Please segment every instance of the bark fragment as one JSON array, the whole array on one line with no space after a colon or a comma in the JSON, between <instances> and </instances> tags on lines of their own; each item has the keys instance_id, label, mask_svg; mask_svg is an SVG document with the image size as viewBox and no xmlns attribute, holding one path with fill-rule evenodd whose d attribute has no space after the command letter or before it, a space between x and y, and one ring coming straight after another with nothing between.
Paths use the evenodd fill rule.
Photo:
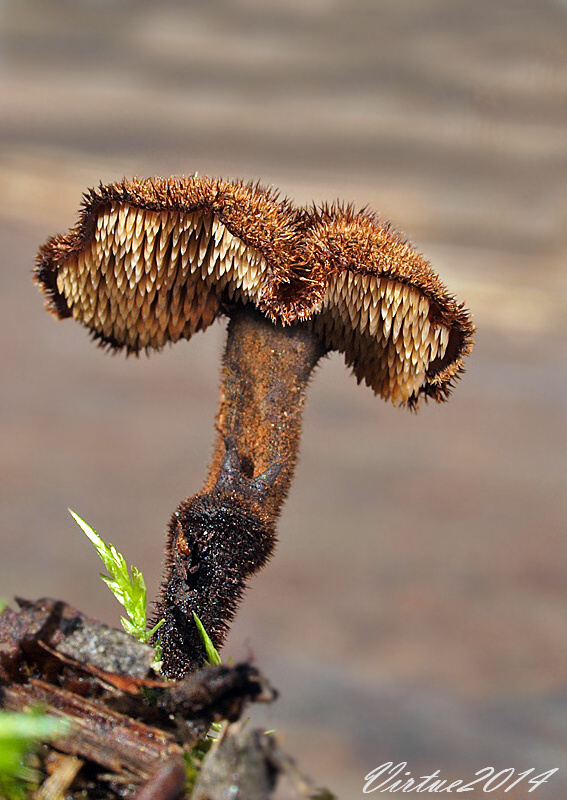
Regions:
<instances>
[{"instance_id":1,"label":"bark fragment","mask_svg":"<svg viewBox=\"0 0 567 800\"><path fill-rule=\"evenodd\" d=\"M208 667L179 682L167 681L150 672L153 650L119 631L115 631L60 601L43 599L36 602L19 600L20 612L6 607L0 614L0 709L22 711L40 707L48 714L71 722L71 733L43 748L43 770L47 774L56 754L65 754L38 791L38 797L79 797L94 791L97 798L133 800L139 790L141 800L177 800L184 795L183 760L215 720L237 720L248 702L273 700L276 694L256 668L247 662L230 666Z\"/></svg>"}]
</instances>

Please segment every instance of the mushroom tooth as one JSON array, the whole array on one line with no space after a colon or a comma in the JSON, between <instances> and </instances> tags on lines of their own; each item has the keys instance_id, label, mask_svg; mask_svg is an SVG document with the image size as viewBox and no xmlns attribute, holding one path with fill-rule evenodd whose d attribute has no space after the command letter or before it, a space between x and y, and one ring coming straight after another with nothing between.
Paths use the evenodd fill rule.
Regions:
<instances>
[{"instance_id":1,"label":"mushroom tooth","mask_svg":"<svg viewBox=\"0 0 567 800\"><path fill-rule=\"evenodd\" d=\"M429 338L430 332L430 325L429 318L424 315L421 319L421 324L419 330L419 339L423 342L427 342Z\"/></svg>"},{"instance_id":2,"label":"mushroom tooth","mask_svg":"<svg viewBox=\"0 0 567 800\"><path fill-rule=\"evenodd\" d=\"M329 281L326 286L325 293L323 299L323 307L327 308L336 304L337 300L336 289L336 285L334 281Z\"/></svg>"},{"instance_id":3,"label":"mushroom tooth","mask_svg":"<svg viewBox=\"0 0 567 800\"><path fill-rule=\"evenodd\" d=\"M419 359L420 352L422 343L421 338L420 329L414 330L416 329L412 326L411 332L413 351Z\"/></svg>"},{"instance_id":4,"label":"mushroom tooth","mask_svg":"<svg viewBox=\"0 0 567 800\"><path fill-rule=\"evenodd\" d=\"M218 275L220 271L220 267L222 260L220 254L220 252L216 246L213 247L210 257L206 266L206 270L203 276L205 278L214 274ZM205 263L203 266L205 267Z\"/></svg>"},{"instance_id":5,"label":"mushroom tooth","mask_svg":"<svg viewBox=\"0 0 567 800\"><path fill-rule=\"evenodd\" d=\"M379 361L381 376L381 382L387 382L389 378L388 352L388 351L387 346L383 347L379 355Z\"/></svg>"},{"instance_id":6,"label":"mushroom tooth","mask_svg":"<svg viewBox=\"0 0 567 800\"><path fill-rule=\"evenodd\" d=\"M89 279L94 290L96 291L100 282L102 274L104 276L104 267L103 263L94 260L89 253Z\"/></svg>"},{"instance_id":7,"label":"mushroom tooth","mask_svg":"<svg viewBox=\"0 0 567 800\"><path fill-rule=\"evenodd\" d=\"M425 295L421 294L420 296L418 310L419 315L423 318L428 318L430 309L430 304L429 300Z\"/></svg>"},{"instance_id":8,"label":"mushroom tooth","mask_svg":"<svg viewBox=\"0 0 567 800\"><path fill-rule=\"evenodd\" d=\"M96 319L98 322L101 330L105 332L111 328L110 320L111 318L110 313L111 309L108 301L102 299L90 313L92 319Z\"/></svg>"},{"instance_id":9,"label":"mushroom tooth","mask_svg":"<svg viewBox=\"0 0 567 800\"><path fill-rule=\"evenodd\" d=\"M217 246L220 252L222 261L226 260L230 263L234 257L235 253L239 251L239 240L230 233L227 228L223 226L222 233L219 239L217 239Z\"/></svg>"},{"instance_id":10,"label":"mushroom tooth","mask_svg":"<svg viewBox=\"0 0 567 800\"><path fill-rule=\"evenodd\" d=\"M199 265L202 265L205 260L207 256L207 253L209 249L210 239L203 235L199 239L198 257Z\"/></svg>"},{"instance_id":11,"label":"mushroom tooth","mask_svg":"<svg viewBox=\"0 0 567 800\"><path fill-rule=\"evenodd\" d=\"M191 271L197 270L198 266L197 255L199 247L199 237L194 232L188 229L182 233L179 246L184 262L187 258L190 270Z\"/></svg>"},{"instance_id":12,"label":"mushroom tooth","mask_svg":"<svg viewBox=\"0 0 567 800\"><path fill-rule=\"evenodd\" d=\"M85 250L88 250L93 261L101 263L104 259L105 253L104 240L99 236L99 232L97 228L90 244ZM100 216L97 221L97 225L100 218Z\"/></svg>"},{"instance_id":13,"label":"mushroom tooth","mask_svg":"<svg viewBox=\"0 0 567 800\"><path fill-rule=\"evenodd\" d=\"M182 215L177 215L178 224L172 227L171 235L172 249L178 249L179 241L186 224L187 215Z\"/></svg>"},{"instance_id":14,"label":"mushroom tooth","mask_svg":"<svg viewBox=\"0 0 567 800\"><path fill-rule=\"evenodd\" d=\"M419 357L423 364L429 361L427 356L427 352L430 346L429 340L421 340L419 347Z\"/></svg>"},{"instance_id":15,"label":"mushroom tooth","mask_svg":"<svg viewBox=\"0 0 567 800\"><path fill-rule=\"evenodd\" d=\"M146 263L147 263L144 259L140 259L133 265L134 269L130 275L130 285L133 289L132 282L134 280L136 284L140 282L142 276L145 272Z\"/></svg>"},{"instance_id":16,"label":"mushroom tooth","mask_svg":"<svg viewBox=\"0 0 567 800\"><path fill-rule=\"evenodd\" d=\"M114 236L114 230L117 222L119 211L119 207L117 203L111 203L107 210L103 211L104 225L105 229L107 233L107 237Z\"/></svg>"},{"instance_id":17,"label":"mushroom tooth","mask_svg":"<svg viewBox=\"0 0 567 800\"><path fill-rule=\"evenodd\" d=\"M347 278L342 287L342 294L345 299L349 299L359 293L356 290L356 276L350 269L347 273Z\"/></svg>"},{"instance_id":18,"label":"mushroom tooth","mask_svg":"<svg viewBox=\"0 0 567 800\"><path fill-rule=\"evenodd\" d=\"M123 273L129 280L139 270L143 269L143 267L138 267L141 261L143 266L143 260L140 255L130 252L125 255L121 262L122 268L119 272Z\"/></svg>"},{"instance_id":19,"label":"mushroom tooth","mask_svg":"<svg viewBox=\"0 0 567 800\"><path fill-rule=\"evenodd\" d=\"M196 238L200 238L202 230L202 217L203 215L196 212L192 212L194 213L182 214L184 230L191 232Z\"/></svg>"},{"instance_id":20,"label":"mushroom tooth","mask_svg":"<svg viewBox=\"0 0 567 800\"><path fill-rule=\"evenodd\" d=\"M178 320L181 308L184 302L184 297L181 291L177 291L172 293L168 303L169 307L169 313L170 319L174 322Z\"/></svg>"},{"instance_id":21,"label":"mushroom tooth","mask_svg":"<svg viewBox=\"0 0 567 800\"><path fill-rule=\"evenodd\" d=\"M355 305L349 305L349 313L353 328L357 328L360 321L360 308Z\"/></svg>"},{"instance_id":22,"label":"mushroom tooth","mask_svg":"<svg viewBox=\"0 0 567 800\"><path fill-rule=\"evenodd\" d=\"M136 259L142 257L143 252L144 248L144 244L145 240L143 236L139 237L133 235L129 241L130 243L130 251L132 258Z\"/></svg>"},{"instance_id":23,"label":"mushroom tooth","mask_svg":"<svg viewBox=\"0 0 567 800\"><path fill-rule=\"evenodd\" d=\"M163 222L156 248L156 256L157 263L161 266L163 266L167 253L171 246L171 221L167 219L164 225Z\"/></svg>"},{"instance_id":24,"label":"mushroom tooth","mask_svg":"<svg viewBox=\"0 0 567 800\"><path fill-rule=\"evenodd\" d=\"M117 340L123 341L126 337L126 329L124 325L122 320L116 319L114 325L113 331L112 332ZM106 335L111 335L111 331L110 333L105 330L102 332Z\"/></svg>"},{"instance_id":25,"label":"mushroom tooth","mask_svg":"<svg viewBox=\"0 0 567 800\"><path fill-rule=\"evenodd\" d=\"M209 248L210 238L206 235L205 231L201 231L201 233L196 237L198 246L196 253L196 257L197 265L200 267L207 256L207 252Z\"/></svg>"},{"instance_id":26,"label":"mushroom tooth","mask_svg":"<svg viewBox=\"0 0 567 800\"><path fill-rule=\"evenodd\" d=\"M411 361L414 373L417 370L420 364L420 357L419 350L414 347L408 357Z\"/></svg>"},{"instance_id":27,"label":"mushroom tooth","mask_svg":"<svg viewBox=\"0 0 567 800\"><path fill-rule=\"evenodd\" d=\"M150 228L153 232L154 238L158 236L161 228L162 222L162 214L165 212L157 211L149 211L146 218Z\"/></svg>"},{"instance_id":28,"label":"mushroom tooth","mask_svg":"<svg viewBox=\"0 0 567 800\"><path fill-rule=\"evenodd\" d=\"M145 286L138 285L135 295L134 306L140 311L145 302Z\"/></svg>"},{"instance_id":29,"label":"mushroom tooth","mask_svg":"<svg viewBox=\"0 0 567 800\"><path fill-rule=\"evenodd\" d=\"M61 280L58 279L58 287L61 293L70 301L73 306L75 306L79 300L79 293L75 276L67 270L61 277Z\"/></svg>"},{"instance_id":30,"label":"mushroom tooth","mask_svg":"<svg viewBox=\"0 0 567 800\"><path fill-rule=\"evenodd\" d=\"M391 383L389 388L390 390L389 395L391 402L395 405L399 405L401 402L401 395L399 386L397 382L395 383Z\"/></svg>"},{"instance_id":31,"label":"mushroom tooth","mask_svg":"<svg viewBox=\"0 0 567 800\"><path fill-rule=\"evenodd\" d=\"M330 276L327 282L323 298L323 307L327 308L330 304L334 304L336 293L336 282L334 276Z\"/></svg>"},{"instance_id":32,"label":"mushroom tooth","mask_svg":"<svg viewBox=\"0 0 567 800\"><path fill-rule=\"evenodd\" d=\"M149 228L146 224L146 220L148 212L146 212L140 208L136 219L136 223L132 237L132 242L131 246L133 251L138 252L142 252L146 244L147 234Z\"/></svg>"},{"instance_id":33,"label":"mushroom tooth","mask_svg":"<svg viewBox=\"0 0 567 800\"><path fill-rule=\"evenodd\" d=\"M145 285L146 295L153 298L158 290L157 276L151 272L145 276L145 283L142 278L142 284Z\"/></svg>"},{"instance_id":34,"label":"mushroom tooth","mask_svg":"<svg viewBox=\"0 0 567 800\"><path fill-rule=\"evenodd\" d=\"M228 233L225 225L212 212L207 214L203 215L204 222L203 227L208 239L218 248L219 248L224 237L225 232Z\"/></svg>"},{"instance_id":35,"label":"mushroom tooth","mask_svg":"<svg viewBox=\"0 0 567 800\"><path fill-rule=\"evenodd\" d=\"M369 307L369 315L368 330L370 335L374 337L377 333L379 328L380 320L380 307L373 303Z\"/></svg>"},{"instance_id":36,"label":"mushroom tooth","mask_svg":"<svg viewBox=\"0 0 567 800\"><path fill-rule=\"evenodd\" d=\"M165 329L167 322L167 316L166 311L168 307L168 294L166 291L162 291L157 293L155 301L155 313L161 329Z\"/></svg>"},{"instance_id":37,"label":"mushroom tooth","mask_svg":"<svg viewBox=\"0 0 567 800\"><path fill-rule=\"evenodd\" d=\"M377 308L375 299L368 293L362 297L361 326L365 331L368 327L369 335L373 335L371 328L372 321L375 320L377 315L379 319L379 314L377 314L378 309Z\"/></svg>"},{"instance_id":38,"label":"mushroom tooth","mask_svg":"<svg viewBox=\"0 0 567 800\"><path fill-rule=\"evenodd\" d=\"M390 287L391 282L383 277L380 281L380 287L381 307L386 311L391 305L392 301L392 297Z\"/></svg>"},{"instance_id":39,"label":"mushroom tooth","mask_svg":"<svg viewBox=\"0 0 567 800\"><path fill-rule=\"evenodd\" d=\"M236 264L237 277L240 282L244 281L251 268L255 268L256 264L255 253L248 249L243 254Z\"/></svg>"},{"instance_id":40,"label":"mushroom tooth","mask_svg":"<svg viewBox=\"0 0 567 800\"><path fill-rule=\"evenodd\" d=\"M149 332L143 328L140 330L138 330L138 335L135 347L136 351L142 350L148 346L150 342L149 339Z\"/></svg>"},{"instance_id":41,"label":"mushroom tooth","mask_svg":"<svg viewBox=\"0 0 567 800\"><path fill-rule=\"evenodd\" d=\"M402 337L403 347L407 358L409 359L414 349L413 328L413 320L409 314L404 317L402 328Z\"/></svg>"},{"instance_id":42,"label":"mushroom tooth","mask_svg":"<svg viewBox=\"0 0 567 800\"><path fill-rule=\"evenodd\" d=\"M117 220L115 237L120 243L124 243L129 237L129 233L134 215L130 206L126 205L120 205Z\"/></svg>"},{"instance_id":43,"label":"mushroom tooth","mask_svg":"<svg viewBox=\"0 0 567 800\"><path fill-rule=\"evenodd\" d=\"M397 352L397 356L394 362L394 368L393 370L398 377L403 373L405 364L405 360L402 355L398 348Z\"/></svg>"},{"instance_id":44,"label":"mushroom tooth","mask_svg":"<svg viewBox=\"0 0 567 800\"><path fill-rule=\"evenodd\" d=\"M369 298L371 294L370 289L371 281L373 281L373 276L367 274L365 275L361 275L361 279L360 283L362 288L363 296L368 296Z\"/></svg>"},{"instance_id":45,"label":"mushroom tooth","mask_svg":"<svg viewBox=\"0 0 567 800\"><path fill-rule=\"evenodd\" d=\"M403 309L399 304L395 314L392 326L393 337L397 342L399 335L403 321Z\"/></svg>"},{"instance_id":46,"label":"mushroom tooth","mask_svg":"<svg viewBox=\"0 0 567 800\"><path fill-rule=\"evenodd\" d=\"M391 304L390 306L392 313L394 319L400 312L403 317L403 300L400 293L396 294L392 291L391 298Z\"/></svg>"},{"instance_id":47,"label":"mushroom tooth","mask_svg":"<svg viewBox=\"0 0 567 800\"><path fill-rule=\"evenodd\" d=\"M381 306L381 314L384 314L384 323L383 328L385 336L387 337L390 335L390 331L392 327L393 318L393 314L391 306L386 306L385 308Z\"/></svg>"},{"instance_id":48,"label":"mushroom tooth","mask_svg":"<svg viewBox=\"0 0 567 800\"><path fill-rule=\"evenodd\" d=\"M392 304L393 298L393 282L386 278L382 278L380 282L381 288L381 292L383 299L384 297L385 308L390 308Z\"/></svg>"},{"instance_id":49,"label":"mushroom tooth","mask_svg":"<svg viewBox=\"0 0 567 800\"><path fill-rule=\"evenodd\" d=\"M405 355L405 359L409 366L411 365L412 359L412 355L415 351L414 345L412 339L404 340L404 346L403 351Z\"/></svg>"},{"instance_id":50,"label":"mushroom tooth","mask_svg":"<svg viewBox=\"0 0 567 800\"><path fill-rule=\"evenodd\" d=\"M208 213L199 215L199 220L201 224L203 230L205 234L205 238L209 241L212 237L213 233L213 221L218 222L212 213Z\"/></svg>"},{"instance_id":51,"label":"mushroom tooth","mask_svg":"<svg viewBox=\"0 0 567 800\"><path fill-rule=\"evenodd\" d=\"M172 246L170 256L165 273L165 276L168 281L173 277L176 272L178 268L179 262L181 260L180 251L180 239L178 236L176 241L172 241Z\"/></svg>"},{"instance_id":52,"label":"mushroom tooth","mask_svg":"<svg viewBox=\"0 0 567 800\"><path fill-rule=\"evenodd\" d=\"M191 273L190 271L191 265L187 259L178 259L178 265L176 273L168 280L168 286L170 286L172 291L180 293L185 285L194 283L194 278L190 277Z\"/></svg>"},{"instance_id":53,"label":"mushroom tooth","mask_svg":"<svg viewBox=\"0 0 567 800\"><path fill-rule=\"evenodd\" d=\"M112 255L113 259L114 265L118 264L119 262L123 260L126 254L129 250L126 243L123 243L119 245L115 244L111 254L109 254L109 260Z\"/></svg>"},{"instance_id":54,"label":"mushroom tooth","mask_svg":"<svg viewBox=\"0 0 567 800\"><path fill-rule=\"evenodd\" d=\"M170 320L168 328L171 337L173 341L177 341L180 337L181 333L187 322L186 318L181 314L176 315L178 316L173 316Z\"/></svg>"},{"instance_id":55,"label":"mushroom tooth","mask_svg":"<svg viewBox=\"0 0 567 800\"><path fill-rule=\"evenodd\" d=\"M158 343L161 331L160 328L160 321L156 313L156 310L153 306L151 315L149 319L147 327L149 334L150 342L154 347L158 345Z\"/></svg>"},{"instance_id":56,"label":"mushroom tooth","mask_svg":"<svg viewBox=\"0 0 567 800\"><path fill-rule=\"evenodd\" d=\"M146 234L144 239L143 258L144 261L147 262L153 259L154 255L154 251L156 235L155 227L147 225L149 226L146 229Z\"/></svg>"},{"instance_id":57,"label":"mushroom tooth","mask_svg":"<svg viewBox=\"0 0 567 800\"><path fill-rule=\"evenodd\" d=\"M146 295L145 299L143 303L140 308L140 319L143 320L144 324L146 323L149 317L151 310L151 299Z\"/></svg>"},{"instance_id":58,"label":"mushroom tooth","mask_svg":"<svg viewBox=\"0 0 567 800\"><path fill-rule=\"evenodd\" d=\"M139 311L136 307L135 301L129 310L127 314L124 318L126 323L127 336L131 339L132 337L132 333L136 328L139 315Z\"/></svg>"},{"instance_id":59,"label":"mushroom tooth","mask_svg":"<svg viewBox=\"0 0 567 800\"><path fill-rule=\"evenodd\" d=\"M105 238L106 234L106 225L107 215L103 212L97 214L95 226L94 238L97 239Z\"/></svg>"},{"instance_id":60,"label":"mushroom tooth","mask_svg":"<svg viewBox=\"0 0 567 800\"><path fill-rule=\"evenodd\" d=\"M439 344L437 330L431 340L430 338L430 353L429 362L434 361L437 356Z\"/></svg>"},{"instance_id":61,"label":"mushroom tooth","mask_svg":"<svg viewBox=\"0 0 567 800\"><path fill-rule=\"evenodd\" d=\"M368 326L369 318L368 310L363 307L359 311L360 316L358 326L361 333L365 332Z\"/></svg>"},{"instance_id":62,"label":"mushroom tooth","mask_svg":"<svg viewBox=\"0 0 567 800\"><path fill-rule=\"evenodd\" d=\"M244 256L240 251L236 251L233 256L232 262L228 264L226 272L229 281L239 282L239 266Z\"/></svg>"},{"instance_id":63,"label":"mushroom tooth","mask_svg":"<svg viewBox=\"0 0 567 800\"><path fill-rule=\"evenodd\" d=\"M202 281L206 281L207 277L209 274L209 267L212 261L213 265L214 263L212 256L213 254L211 249L208 249L206 253L202 258L200 262L200 268L199 273Z\"/></svg>"},{"instance_id":64,"label":"mushroom tooth","mask_svg":"<svg viewBox=\"0 0 567 800\"><path fill-rule=\"evenodd\" d=\"M444 357L447 347L449 339L449 329L444 326L440 326L439 333L440 331L439 340L439 353L440 357Z\"/></svg>"},{"instance_id":65,"label":"mushroom tooth","mask_svg":"<svg viewBox=\"0 0 567 800\"><path fill-rule=\"evenodd\" d=\"M119 304L122 309L122 316L128 320L133 312L136 308L136 295L133 293L131 293L123 296L123 302ZM137 315L137 309L136 312Z\"/></svg>"},{"instance_id":66,"label":"mushroom tooth","mask_svg":"<svg viewBox=\"0 0 567 800\"><path fill-rule=\"evenodd\" d=\"M217 247L218 257L216 267L216 271L217 279L219 279L232 269L232 250L227 250Z\"/></svg>"},{"instance_id":67,"label":"mushroom tooth","mask_svg":"<svg viewBox=\"0 0 567 800\"><path fill-rule=\"evenodd\" d=\"M122 269L115 275L115 283L118 290L121 291L123 285L127 285L128 281L128 277L126 269Z\"/></svg>"},{"instance_id":68,"label":"mushroom tooth","mask_svg":"<svg viewBox=\"0 0 567 800\"><path fill-rule=\"evenodd\" d=\"M214 242L219 242L222 238L225 227L218 219L217 217L213 215L211 220L210 229L210 236L216 241Z\"/></svg>"},{"instance_id":69,"label":"mushroom tooth","mask_svg":"<svg viewBox=\"0 0 567 800\"><path fill-rule=\"evenodd\" d=\"M336 273L334 283L334 295L335 300L337 300L347 295L348 295L348 274L350 273L344 272Z\"/></svg>"},{"instance_id":70,"label":"mushroom tooth","mask_svg":"<svg viewBox=\"0 0 567 800\"><path fill-rule=\"evenodd\" d=\"M253 271L252 271L248 281L250 290L257 294L259 290L262 280L262 276L264 271L259 263Z\"/></svg>"},{"instance_id":71,"label":"mushroom tooth","mask_svg":"<svg viewBox=\"0 0 567 800\"><path fill-rule=\"evenodd\" d=\"M143 209L137 208L133 221L134 223L132 227L131 232L132 239L138 242L142 241L144 237L145 221L145 213Z\"/></svg>"},{"instance_id":72,"label":"mushroom tooth","mask_svg":"<svg viewBox=\"0 0 567 800\"><path fill-rule=\"evenodd\" d=\"M159 235L155 241L155 246L152 259L145 263L145 273L148 274L152 268L156 268L161 271L164 265L163 260L160 256L159 251Z\"/></svg>"}]
</instances>

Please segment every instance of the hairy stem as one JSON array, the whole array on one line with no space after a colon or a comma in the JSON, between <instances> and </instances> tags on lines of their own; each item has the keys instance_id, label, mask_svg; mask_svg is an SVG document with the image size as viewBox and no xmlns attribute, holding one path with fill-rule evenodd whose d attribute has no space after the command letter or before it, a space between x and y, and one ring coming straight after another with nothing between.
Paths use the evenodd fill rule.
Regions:
<instances>
[{"instance_id":1,"label":"hairy stem","mask_svg":"<svg viewBox=\"0 0 567 800\"><path fill-rule=\"evenodd\" d=\"M196 612L216 647L222 644L248 578L267 562L275 546L275 523L290 486L297 457L306 387L313 369L325 351L320 340L307 325L297 324L286 327L272 323L252 308L240 307L232 316L228 328L217 427L217 439L208 477L201 492L180 504L170 523L166 548L166 575L156 607L156 615L166 619L160 631L164 674L178 679L202 663L206 654L192 616Z\"/></svg>"}]
</instances>

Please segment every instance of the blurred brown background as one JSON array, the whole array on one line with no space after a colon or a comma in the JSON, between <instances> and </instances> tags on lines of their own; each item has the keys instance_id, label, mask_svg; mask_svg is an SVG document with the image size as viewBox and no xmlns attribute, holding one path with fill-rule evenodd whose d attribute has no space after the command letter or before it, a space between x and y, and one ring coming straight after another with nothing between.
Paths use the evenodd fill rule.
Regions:
<instances>
[{"instance_id":1,"label":"blurred brown background","mask_svg":"<svg viewBox=\"0 0 567 800\"><path fill-rule=\"evenodd\" d=\"M47 236L72 226L83 188L124 176L193 173L261 180L301 203L340 198L379 209L410 237L474 314L479 336L466 374L448 405L425 407L418 416L385 405L352 379L337 355L326 359L312 383L296 480L279 526L280 546L272 563L252 584L224 653L239 657L252 654L282 692L278 706L253 717L276 729L304 770L348 800L361 797L364 775L383 762L406 760L414 777L440 768L444 777L469 778L481 767L561 770L529 797L567 798L567 537L565 532L567 276L567 3L562 0L248 0L193 2L126 0L0 0L0 415L0 594L59 597L116 624L120 609L98 578L98 557L65 511L71 506L145 572L151 596L159 582L163 532L177 502L200 488L212 442L222 325L149 359L105 355L78 326L49 319L30 277L35 251ZM525 786L492 797L528 798Z\"/></svg>"}]
</instances>

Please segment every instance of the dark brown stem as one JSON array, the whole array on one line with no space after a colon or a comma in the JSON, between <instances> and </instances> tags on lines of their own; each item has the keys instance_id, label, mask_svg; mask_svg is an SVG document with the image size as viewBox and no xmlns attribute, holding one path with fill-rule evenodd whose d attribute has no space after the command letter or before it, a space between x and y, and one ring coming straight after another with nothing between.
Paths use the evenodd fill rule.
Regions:
<instances>
[{"instance_id":1,"label":"dark brown stem","mask_svg":"<svg viewBox=\"0 0 567 800\"><path fill-rule=\"evenodd\" d=\"M156 607L156 617L166 619L160 631L163 653L163 673L178 679L204 662L205 652L192 616L196 613L217 647L223 642L248 578L267 562L275 546L275 523L290 486L297 457L306 387L313 369L325 351L322 343L307 325L297 324L285 327L273 323L246 305L233 314L228 327L217 427L218 435L209 475L201 493L181 503L171 520L166 549L166 575Z\"/></svg>"}]
</instances>

